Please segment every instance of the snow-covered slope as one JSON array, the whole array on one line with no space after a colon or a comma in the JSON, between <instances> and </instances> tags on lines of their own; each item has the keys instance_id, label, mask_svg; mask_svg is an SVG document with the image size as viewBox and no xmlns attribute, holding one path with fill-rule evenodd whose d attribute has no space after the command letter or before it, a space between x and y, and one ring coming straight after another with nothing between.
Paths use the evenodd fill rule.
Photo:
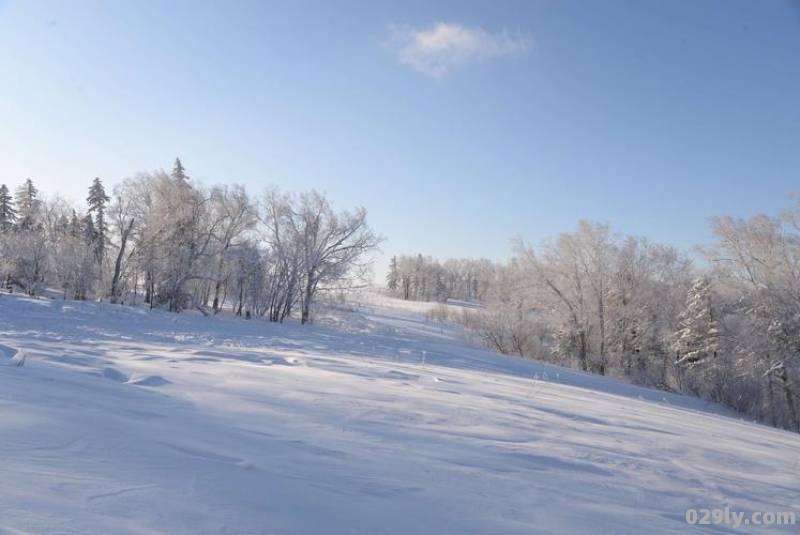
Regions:
<instances>
[{"instance_id":1,"label":"snow-covered slope","mask_svg":"<svg viewBox=\"0 0 800 535\"><path fill-rule=\"evenodd\" d=\"M688 508L800 512L800 442L796 435L737 420L724 410L687 397L675 396L533 362L491 354L459 343L457 328L426 321L422 314L376 305L337 313L322 326L275 325L232 318L206 318L198 314L175 315L101 304L42 300L0 295L0 533L197 534L512 534L797 532L797 526L688 526L684 517Z\"/></svg>"}]
</instances>

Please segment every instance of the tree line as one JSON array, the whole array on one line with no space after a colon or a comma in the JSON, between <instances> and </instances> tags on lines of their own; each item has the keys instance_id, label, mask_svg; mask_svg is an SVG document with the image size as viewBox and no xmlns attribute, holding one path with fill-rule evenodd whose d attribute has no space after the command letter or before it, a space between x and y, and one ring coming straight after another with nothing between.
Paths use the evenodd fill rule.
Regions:
<instances>
[{"instance_id":1,"label":"tree line","mask_svg":"<svg viewBox=\"0 0 800 535\"><path fill-rule=\"evenodd\" d=\"M757 215L748 219L712 218L714 242L702 250L699 265L677 249L641 238L614 233L608 225L580 221L575 229L535 246L518 239L514 243L514 254L507 263L463 260L440 262L420 255L392 258L386 284L393 294L408 299L439 301L456 298L480 301L486 307L465 309L458 318L477 333L487 346L502 353L535 358L670 391L684 392L727 405L742 413L780 427L800 430L798 419L800 380L800 205L777 216Z\"/></svg>"},{"instance_id":2,"label":"tree line","mask_svg":"<svg viewBox=\"0 0 800 535\"><path fill-rule=\"evenodd\" d=\"M482 300L486 297L487 285L493 274L495 268L492 262L486 259L449 259L442 264L429 256L425 257L420 254L416 256L395 256L391 258L387 277L387 287L391 292L408 300L444 302L449 299L469 300Z\"/></svg>"},{"instance_id":3,"label":"tree line","mask_svg":"<svg viewBox=\"0 0 800 535\"><path fill-rule=\"evenodd\" d=\"M0 276L6 291L17 289L33 296L47 288L57 288L65 299L105 299L113 303L140 302L178 312L192 306L214 315L227 306L237 315L262 316L278 323L297 312L303 324L311 321L315 299L321 289L350 284L364 276L369 257L383 239L369 227L365 208L335 211L325 196L315 190L289 194L272 187L259 197L252 197L241 185L205 187L188 176L180 159L176 159L172 172L141 173L123 181L108 194L99 177L89 187L85 213L60 196L43 199L30 178L12 194L6 184L0 185Z\"/></svg>"}]
</instances>

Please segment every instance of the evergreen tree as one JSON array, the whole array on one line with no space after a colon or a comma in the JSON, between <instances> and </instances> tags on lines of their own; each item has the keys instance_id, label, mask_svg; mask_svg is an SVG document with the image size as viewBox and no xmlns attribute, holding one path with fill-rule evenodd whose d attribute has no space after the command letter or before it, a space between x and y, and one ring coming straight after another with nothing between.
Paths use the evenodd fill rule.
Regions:
<instances>
[{"instance_id":1,"label":"evergreen tree","mask_svg":"<svg viewBox=\"0 0 800 535\"><path fill-rule=\"evenodd\" d=\"M435 289L437 302L443 302L447 301L447 287L444 275L440 270L436 274L436 284Z\"/></svg>"},{"instance_id":2,"label":"evergreen tree","mask_svg":"<svg viewBox=\"0 0 800 535\"><path fill-rule=\"evenodd\" d=\"M92 185L89 190L89 195L87 198L88 207L88 212L87 216L91 219L91 214L95 214L93 223L95 250L98 260L102 260L105 254L106 244L106 238L108 231L107 223L105 217L106 204L110 201L110 197L106 193L100 178L95 178Z\"/></svg>"},{"instance_id":3,"label":"evergreen tree","mask_svg":"<svg viewBox=\"0 0 800 535\"><path fill-rule=\"evenodd\" d=\"M678 363L684 365L692 365L717 356L720 332L718 325L717 313L712 301L712 288L708 277L701 277L695 280L688 296L686 309L680 316L680 329L678 333Z\"/></svg>"},{"instance_id":4,"label":"evergreen tree","mask_svg":"<svg viewBox=\"0 0 800 535\"><path fill-rule=\"evenodd\" d=\"M91 214L86 214L84 217L83 222L81 226L84 234L84 238L86 243L97 247L98 238L98 234L94 224Z\"/></svg>"},{"instance_id":5,"label":"evergreen tree","mask_svg":"<svg viewBox=\"0 0 800 535\"><path fill-rule=\"evenodd\" d=\"M69 224L69 233L72 237L77 238L83 235L83 230L81 221L78 217L76 212L73 208Z\"/></svg>"},{"instance_id":6,"label":"evergreen tree","mask_svg":"<svg viewBox=\"0 0 800 535\"><path fill-rule=\"evenodd\" d=\"M38 189L33 185L32 181L29 177L21 187L16 191L16 203L18 211L17 225L22 230L32 230L38 222L41 202L38 198Z\"/></svg>"},{"instance_id":7,"label":"evergreen tree","mask_svg":"<svg viewBox=\"0 0 800 535\"><path fill-rule=\"evenodd\" d=\"M0 232L6 232L12 229L17 220L17 211L14 206L14 201L5 183L0 186Z\"/></svg>"},{"instance_id":8,"label":"evergreen tree","mask_svg":"<svg viewBox=\"0 0 800 535\"><path fill-rule=\"evenodd\" d=\"M186 174L185 169L180 159L176 157L171 176L176 182L184 184L188 183L189 178Z\"/></svg>"}]
</instances>

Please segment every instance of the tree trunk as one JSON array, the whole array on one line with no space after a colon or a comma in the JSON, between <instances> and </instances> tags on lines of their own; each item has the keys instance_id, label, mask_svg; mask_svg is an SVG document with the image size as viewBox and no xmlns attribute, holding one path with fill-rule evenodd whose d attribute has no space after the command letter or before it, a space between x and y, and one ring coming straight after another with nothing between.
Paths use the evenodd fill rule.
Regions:
<instances>
[{"instance_id":1,"label":"tree trunk","mask_svg":"<svg viewBox=\"0 0 800 535\"><path fill-rule=\"evenodd\" d=\"M791 389L785 364L781 369L781 373L778 377L781 382L781 389L787 409L788 420L788 424L791 429L796 431L800 431L798 424L798 420L794 397L793 393Z\"/></svg>"},{"instance_id":2,"label":"tree trunk","mask_svg":"<svg viewBox=\"0 0 800 535\"><path fill-rule=\"evenodd\" d=\"M301 324L305 324L309 322L310 318L310 311L311 301L313 296L314 290L314 283L310 279L304 291L303 298L301 306Z\"/></svg>"},{"instance_id":3,"label":"tree trunk","mask_svg":"<svg viewBox=\"0 0 800 535\"><path fill-rule=\"evenodd\" d=\"M586 333L581 329L579 336L580 339L579 354L578 354L580 366L582 371L588 371L588 355L587 340Z\"/></svg>"},{"instance_id":4,"label":"tree trunk","mask_svg":"<svg viewBox=\"0 0 800 535\"><path fill-rule=\"evenodd\" d=\"M220 301L219 297L221 292L221 281L217 280L216 282L213 301L212 308L215 314L219 311L220 305Z\"/></svg>"},{"instance_id":5,"label":"tree trunk","mask_svg":"<svg viewBox=\"0 0 800 535\"><path fill-rule=\"evenodd\" d=\"M121 270L122 260L125 252L128 236L132 229L134 222L133 217L129 222L128 226L123 231L121 237L120 249L116 258L115 263L114 274L112 280L110 295L111 301L113 303L119 303L119 283L121 275Z\"/></svg>"},{"instance_id":6,"label":"tree trunk","mask_svg":"<svg viewBox=\"0 0 800 535\"><path fill-rule=\"evenodd\" d=\"M600 294L598 298L598 316L599 326L600 346L599 350L600 356L600 360L599 373L601 376L605 375L606 361L606 348L605 319L605 305L603 295L604 290L601 282L600 289Z\"/></svg>"}]
</instances>

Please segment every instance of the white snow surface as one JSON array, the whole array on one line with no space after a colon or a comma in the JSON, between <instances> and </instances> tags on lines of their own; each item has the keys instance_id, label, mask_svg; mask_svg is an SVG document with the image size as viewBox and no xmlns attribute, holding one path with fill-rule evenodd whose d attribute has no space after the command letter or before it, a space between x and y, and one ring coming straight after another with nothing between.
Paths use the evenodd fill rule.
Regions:
<instances>
[{"instance_id":1,"label":"white snow surface","mask_svg":"<svg viewBox=\"0 0 800 535\"><path fill-rule=\"evenodd\" d=\"M800 515L800 442L797 435L739 420L731 411L685 396L673 395L514 357L496 355L462 342L458 327L427 321L422 313L381 298L364 307L344 307L312 326L161 312L107 304L35 299L5 295L0 296L0 534L486 534L797 533L797 526L687 526L686 509L729 508L734 511L793 511Z\"/></svg>"}]
</instances>

